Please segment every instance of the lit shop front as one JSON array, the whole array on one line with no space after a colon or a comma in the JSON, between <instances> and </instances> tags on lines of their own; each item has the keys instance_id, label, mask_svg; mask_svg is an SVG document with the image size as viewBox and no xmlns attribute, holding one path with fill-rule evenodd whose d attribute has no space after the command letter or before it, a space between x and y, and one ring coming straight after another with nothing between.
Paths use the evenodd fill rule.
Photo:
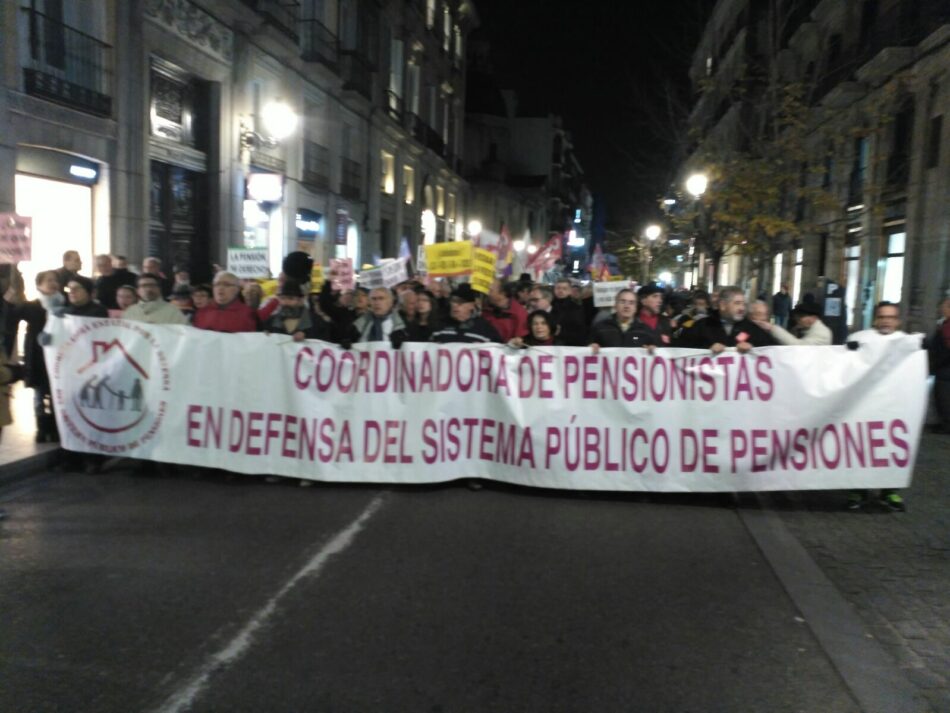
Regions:
<instances>
[{"instance_id":1,"label":"lit shop front","mask_svg":"<svg viewBox=\"0 0 950 713\"><path fill-rule=\"evenodd\" d=\"M33 147L19 147L17 153L17 170L15 178L15 207L18 215L32 218L32 260L19 263L28 297L35 297L35 277L38 271L61 268L63 253L68 250L78 251L83 263L82 274L92 275L94 254L110 252L108 229L108 195L103 178L103 165L68 153Z\"/></svg>"}]
</instances>

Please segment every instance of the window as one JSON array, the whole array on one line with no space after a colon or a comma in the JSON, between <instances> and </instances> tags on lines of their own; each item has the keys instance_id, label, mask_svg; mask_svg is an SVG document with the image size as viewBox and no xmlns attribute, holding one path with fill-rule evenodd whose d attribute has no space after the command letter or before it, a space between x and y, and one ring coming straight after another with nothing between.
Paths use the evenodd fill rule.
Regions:
<instances>
[{"instance_id":1,"label":"window","mask_svg":"<svg viewBox=\"0 0 950 713\"><path fill-rule=\"evenodd\" d=\"M402 100L404 79L403 41L392 37L390 43L390 63L388 89L386 96L386 106L391 116L397 120L401 118L403 110L403 104Z\"/></svg>"},{"instance_id":2,"label":"window","mask_svg":"<svg viewBox=\"0 0 950 713\"><path fill-rule=\"evenodd\" d=\"M449 220L454 220L456 216L456 195L453 193L449 193L448 195L447 210Z\"/></svg>"},{"instance_id":3,"label":"window","mask_svg":"<svg viewBox=\"0 0 950 713\"><path fill-rule=\"evenodd\" d=\"M845 248L845 267L846 283L845 298L847 326L852 328L854 321L854 317L859 292L860 280L860 245L853 245Z\"/></svg>"},{"instance_id":4,"label":"window","mask_svg":"<svg viewBox=\"0 0 950 713\"><path fill-rule=\"evenodd\" d=\"M775 294L780 291L782 282L782 268L783 256L781 252L774 256L773 265L773 278L772 293Z\"/></svg>"},{"instance_id":5,"label":"window","mask_svg":"<svg viewBox=\"0 0 950 713\"><path fill-rule=\"evenodd\" d=\"M394 155L385 151L381 151L381 184L380 188L383 193L390 195L395 194L395 159Z\"/></svg>"},{"instance_id":6,"label":"window","mask_svg":"<svg viewBox=\"0 0 950 713\"><path fill-rule=\"evenodd\" d=\"M426 0L426 25L427 29L433 29L435 25L436 7L436 0Z\"/></svg>"},{"instance_id":7,"label":"window","mask_svg":"<svg viewBox=\"0 0 950 713\"><path fill-rule=\"evenodd\" d=\"M436 212L438 216L445 216L445 189L441 186L436 187Z\"/></svg>"},{"instance_id":8,"label":"window","mask_svg":"<svg viewBox=\"0 0 950 713\"><path fill-rule=\"evenodd\" d=\"M420 98L421 76L421 70L419 64L409 64L408 68L407 107L412 114L418 116L420 112Z\"/></svg>"},{"instance_id":9,"label":"window","mask_svg":"<svg viewBox=\"0 0 950 713\"><path fill-rule=\"evenodd\" d=\"M793 304L798 304L800 298L804 250L801 247L795 250L794 281L792 299Z\"/></svg>"},{"instance_id":10,"label":"window","mask_svg":"<svg viewBox=\"0 0 950 713\"><path fill-rule=\"evenodd\" d=\"M411 205L414 203L415 195L414 170L411 166L405 165L403 168L403 192L404 200L407 205Z\"/></svg>"},{"instance_id":11,"label":"window","mask_svg":"<svg viewBox=\"0 0 950 713\"><path fill-rule=\"evenodd\" d=\"M925 158L925 164L927 168L937 168L940 164L940 158L942 127L942 114L931 118L930 123L927 150L927 154Z\"/></svg>"},{"instance_id":12,"label":"window","mask_svg":"<svg viewBox=\"0 0 950 713\"><path fill-rule=\"evenodd\" d=\"M464 55L463 42L463 37L461 29L459 25L455 25L453 29L454 39L454 49L456 61L461 61Z\"/></svg>"},{"instance_id":13,"label":"window","mask_svg":"<svg viewBox=\"0 0 950 713\"><path fill-rule=\"evenodd\" d=\"M901 232L894 232L887 235L887 252L884 263L883 289L881 295L881 300L897 303L901 301L906 234L901 227Z\"/></svg>"},{"instance_id":14,"label":"window","mask_svg":"<svg viewBox=\"0 0 950 713\"><path fill-rule=\"evenodd\" d=\"M450 9L446 3L443 7L442 45L442 48L444 52L448 53L451 47L453 22Z\"/></svg>"},{"instance_id":15,"label":"window","mask_svg":"<svg viewBox=\"0 0 950 713\"><path fill-rule=\"evenodd\" d=\"M906 99L896 116L894 122L891 150L887 164L887 183L892 186L899 187L906 185L909 178L910 156L914 116L914 107L912 99Z\"/></svg>"}]
</instances>

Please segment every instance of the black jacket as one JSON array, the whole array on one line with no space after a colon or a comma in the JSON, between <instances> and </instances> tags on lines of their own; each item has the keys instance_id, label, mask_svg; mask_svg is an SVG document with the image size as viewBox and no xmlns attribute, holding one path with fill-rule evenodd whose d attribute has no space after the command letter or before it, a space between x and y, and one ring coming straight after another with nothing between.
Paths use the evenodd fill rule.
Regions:
<instances>
[{"instance_id":1,"label":"black jacket","mask_svg":"<svg viewBox=\"0 0 950 713\"><path fill-rule=\"evenodd\" d=\"M91 301L80 307L77 307L71 304L67 304L64 311L64 315L69 315L85 317L91 317L104 318L108 317L108 309L95 301Z\"/></svg>"},{"instance_id":2,"label":"black jacket","mask_svg":"<svg viewBox=\"0 0 950 713\"><path fill-rule=\"evenodd\" d=\"M709 316L697 321L680 333L676 346L701 349L707 349L717 342L729 347L735 347L739 341L746 341L755 346L768 346L777 344L773 337L746 318L734 324L730 334L727 334L718 311L711 311ZM744 339L739 339L740 335L745 335Z\"/></svg>"},{"instance_id":3,"label":"black jacket","mask_svg":"<svg viewBox=\"0 0 950 713\"><path fill-rule=\"evenodd\" d=\"M662 314L658 315L656 328L651 327L640 319L639 314L635 321L638 328L648 334L653 341L651 342L658 346L672 346L672 327L670 319L666 316Z\"/></svg>"},{"instance_id":4,"label":"black jacket","mask_svg":"<svg viewBox=\"0 0 950 713\"><path fill-rule=\"evenodd\" d=\"M489 322L481 317L476 316L465 322L459 322L450 318L442 328L432 334L431 341L438 343L482 343L501 342L501 336Z\"/></svg>"},{"instance_id":5,"label":"black jacket","mask_svg":"<svg viewBox=\"0 0 950 713\"><path fill-rule=\"evenodd\" d=\"M17 322L25 321L27 326L24 342L25 385L31 388L48 389L49 384L43 349L37 340L45 327L47 316L47 312L38 299L15 306L8 305L7 308Z\"/></svg>"},{"instance_id":6,"label":"black jacket","mask_svg":"<svg viewBox=\"0 0 950 713\"><path fill-rule=\"evenodd\" d=\"M584 307L573 299L569 298L555 298L552 302L551 314L560 329L558 336L566 346L586 346L586 339L589 330Z\"/></svg>"},{"instance_id":7,"label":"black jacket","mask_svg":"<svg viewBox=\"0 0 950 713\"><path fill-rule=\"evenodd\" d=\"M622 330L615 313L608 318L594 324L591 330L588 343L595 343L604 348L617 347L631 348L638 347L644 347L658 344L651 330L634 318L626 331Z\"/></svg>"}]
</instances>

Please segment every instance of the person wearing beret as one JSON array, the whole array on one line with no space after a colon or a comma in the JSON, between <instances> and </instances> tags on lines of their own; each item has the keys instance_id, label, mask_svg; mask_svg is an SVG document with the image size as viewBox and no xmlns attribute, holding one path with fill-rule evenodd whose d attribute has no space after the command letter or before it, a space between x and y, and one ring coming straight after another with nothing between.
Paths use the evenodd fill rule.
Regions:
<instances>
[{"instance_id":1,"label":"person wearing beret","mask_svg":"<svg viewBox=\"0 0 950 713\"><path fill-rule=\"evenodd\" d=\"M820 308L815 303L803 303L798 305L793 309L792 314L802 331L801 337L797 337L781 326L769 322L756 320L754 324L770 334L780 345L830 345L834 342L831 330L821 320Z\"/></svg>"},{"instance_id":2,"label":"person wearing beret","mask_svg":"<svg viewBox=\"0 0 950 713\"><path fill-rule=\"evenodd\" d=\"M452 293L450 299L450 316L446 324L440 329L432 334L432 341L438 343L481 343L502 342L501 336L495 328L486 320L477 314L477 298L475 292L468 283L462 283Z\"/></svg>"},{"instance_id":3,"label":"person wearing beret","mask_svg":"<svg viewBox=\"0 0 950 713\"><path fill-rule=\"evenodd\" d=\"M670 346L672 339L672 328L670 319L662 313L664 290L653 282L640 287L637 293L639 307L637 315L638 329L647 333L652 343L658 346Z\"/></svg>"}]
</instances>

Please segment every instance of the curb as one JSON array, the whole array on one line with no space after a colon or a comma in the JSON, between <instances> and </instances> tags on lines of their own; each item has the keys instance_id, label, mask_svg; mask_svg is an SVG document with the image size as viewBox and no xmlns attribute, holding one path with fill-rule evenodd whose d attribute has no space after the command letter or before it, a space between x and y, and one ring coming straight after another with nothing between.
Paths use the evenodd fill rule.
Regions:
<instances>
[{"instance_id":1,"label":"curb","mask_svg":"<svg viewBox=\"0 0 950 713\"><path fill-rule=\"evenodd\" d=\"M61 457L62 449L57 447L48 449L38 453L4 464L0 468L0 486L10 485L26 479L35 474L51 467L57 463Z\"/></svg>"},{"instance_id":2,"label":"curb","mask_svg":"<svg viewBox=\"0 0 950 713\"><path fill-rule=\"evenodd\" d=\"M768 495L758 494L759 509L739 510L739 516L788 594L858 703L863 713L927 713L931 709L921 694L882 647L871 635L857 614L798 541L785 527L778 514L768 508Z\"/></svg>"}]
</instances>

